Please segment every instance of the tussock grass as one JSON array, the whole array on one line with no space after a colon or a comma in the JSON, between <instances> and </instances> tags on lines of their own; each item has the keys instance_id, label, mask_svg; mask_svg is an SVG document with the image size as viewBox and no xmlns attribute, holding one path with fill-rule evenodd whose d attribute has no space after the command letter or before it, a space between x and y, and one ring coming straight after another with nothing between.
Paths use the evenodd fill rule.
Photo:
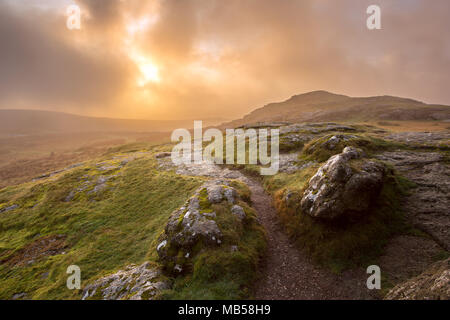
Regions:
<instances>
[{"instance_id":1,"label":"tussock grass","mask_svg":"<svg viewBox=\"0 0 450 320\"><path fill-rule=\"evenodd\" d=\"M162 231L171 212L180 206L204 181L200 178L180 176L172 172L159 171L153 154L160 148L145 150L141 144L138 149L128 146L114 150L122 153L135 150L148 152L148 154L130 162L121 169L110 173L118 176L107 182L107 188L94 196L88 194L92 187L80 192L71 202L64 202L64 198L79 185L82 179L94 180L106 172L99 172L96 163L112 159L108 156L88 163L83 166L41 181L10 187L0 190L0 204L18 204L20 208L0 214L0 261L10 257L35 239L44 236L61 234L66 236L67 251L53 256L44 256L30 264L23 267L11 267L6 264L0 264L0 299L10 299L14 293L27 293L27 298L38 299L80 299L80 292L68 290L66 286L66 270L69 265L76 264L81 268L82 287L101 276L118 270L131 263L140 264L147 260L155 261L156 238Z\"/></svg>"},{"instance_id":2,"label":"tussock grass","mask_svg":"<svg viewBox=\"0 0 450 320\"><path fill-rule=\"evenodd\" d=\"M206 179L199 177L181 176L172 171L161 171L154 154L169 150L171 145L147 146L143 143L134 143L109 149L103 157L90 161L81 166L43 180L0 189L0 204L3 208L16 203L19 208L0 214L0 299L11 299L14 294L25 293L27 299L81 299L81 290L70 290L66 288L67 266L74 264L80 267L83 287L101 277L115 272L132 263L139 265L146 261L159 264L156 248L158 236L162 233L171 213L185 202ZM246 185L236 181L231 184L238 192L242 200L240 204L248 214L243 227L236 216L224 213L230 208L217 205L211 207L217 214L218 224L224 235L222 246L201 251L192 263L191 273L172 279L175 288L164 293L160 298L167 299L234 299L248 297L249 292L247 288L257 276L256 267L266 245L264 231L257 223L255 213L250 207L250 191ZM19 253L37 239L58 235L64 236L64 252L42 255L30 264L11 265L5 262L12 257L16 261ZM69 193L83 186L85 181L96 182L98 177L113 176L106 183L106 188L93 194L95 184L78 191L71 201L65 200ZM136 158L122 167L116 167L124 157ZM100 166L111 166L110 170L99 170ZM238 250L232 252L231 245L236 245Z\"/></svg>"},{"instance_id":3,"label":"tussock grass","mask_svg":"<svg viewBox=\"0 0 450 320\"><path fill-rule=\"evenodd\" d=\"M266 249L265 231L256 221L256 216L254 210L240 202L248 216L243 227L237 218L223 211L230 209L219 205L213 205L213 209L217 215L217 223L223 234L223 242L220 247L214 247L206 248L196 255L192 263L192 270L184 276L175 278L173 288L160 294L162 299L186 299L190 300L205 299L242 299L249 298L250 292L249 288L258 277L258 265Z\"/></svg>"},{"instance_id":4,"label":"tussock grass","mask_svg":"<svg viewBox=\"0 0 450 320\"><path fill-rule=\"evenodd\" d=\"M369 263L378 257L389 239L395 234L406 233L410 229L405 220L400 208L399 197L405 194L412 185L409 181L397 175L391 168L385 178L384 184L379 197L373 205L372 209L355 219L329 222L325 221L319 221L302 212L300 206L300 200L304 189L300 183L299 189L281 188L274 193L274 202L289 235L294 239L301 249L305 250L316 262L329 268L335 272L339 272L344 269ZM285 200L287 190L295 193L289 202ZM304 177L311 176L311 173L303 173Z\"/></svg>"},{"instance_id":5,"label":"tussock grass","mask_svg":"<svg viewBox=\"0 0 450 320\"><path fill-rule=\"evenodd\" d=\"M221 246L204 246L195 253L195 247L188 265L189 271L178 277L174 278L173 288L162 293L160 298L167 299L241 299L248 298L250 293L249 288L258 277L258 265L265 252L266 246L265 232L262 226L257 222L256 213L250 206L250 190L243 182L233 181L231 186L235 188L239 194L240 199L237 204L243 208L247 216L242 223L238 217L230 213L231 205L226 202L209 205L210 210L216 213L216 222L223 235Z\"/></svg>"},{"instance_id":6,"label":"tussock grass","mask_svg":"<svg viewBox=\"0 0 450 320\"><path fill-rule=\"evenodd\" d=\"M342 139L337 143L333 149L327 148L326 142L337 134L329 134L313 140L306 144L300 155L300 160L324 162L332 156L341 153L345 147L350 146L359 148L365 151L368 156L371 156L378 152L397 149L404 148L404 145L397 143L391 142L378 138L366 135L344 134L338 134L347 138L346 141Z\"/></svg>"}]
</instances>

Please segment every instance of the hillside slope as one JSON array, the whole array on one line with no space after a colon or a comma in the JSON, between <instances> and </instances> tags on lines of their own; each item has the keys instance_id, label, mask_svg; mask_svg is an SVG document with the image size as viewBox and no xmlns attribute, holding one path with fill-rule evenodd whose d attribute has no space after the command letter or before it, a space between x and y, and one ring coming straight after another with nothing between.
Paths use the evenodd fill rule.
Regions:
<instances>
[{"instance_id":1,"label":"hillside slope","mask_svg":"<svg viewBox=\"0 0 450 320\"><path fill-rule=\"evenodd\" d=\"M224 124L224 127L237 127L242 125L268 121L303 122L340 121L365 121L388 120L412 120L421 121L438 120L442 121L446 120L450 120L450 107L442 105L429 105L415 100L390 96L364 97L351 97L332 93L324 91L316 91L303 94L296 95L285 101L277 103L270 103L261 108L255 110L241 119Z\"/></svg>"},{"instance_id":2,"label":"hillside slope","mask_svg":"<svg viewBox=\"0 0 450 320\"><path fill-rule=\"evenodd\" d=\"M0 135L22 135L37 134L60 133L99 132L164 132L171 131L177 128L190 128L193 124L193 120L148 120L126 119L102 118L82 116L59 112L35 110L5 110L0 110ZM221 120L204 121L208 125Z\"/></svg>"}]
</instances>

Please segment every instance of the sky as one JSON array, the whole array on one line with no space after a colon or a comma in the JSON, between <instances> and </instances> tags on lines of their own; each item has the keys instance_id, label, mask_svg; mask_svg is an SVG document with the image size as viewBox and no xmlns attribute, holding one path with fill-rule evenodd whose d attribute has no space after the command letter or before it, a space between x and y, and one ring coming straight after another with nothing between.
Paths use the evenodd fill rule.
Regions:
<instances>
[{"instance_id":1,"label":"sky","mask_svg":"<svg viewBox=\"0 0 450 320\"><path fill-rule=\"evenodd\" d=\"M293 95L316 90L323 90L355 96L392 95L416 99L429 103L450 104L450 36L450 1L445 0L132 0L0 0L0 108L37 109L59 111L92 116L156 119L234 119L268 103L287 99ZM373 4L380 5L382 30L367 30L367 7ZM68 30L66 10L71 3L81 7L81 30Z\"/></svg>"}]
</instances>

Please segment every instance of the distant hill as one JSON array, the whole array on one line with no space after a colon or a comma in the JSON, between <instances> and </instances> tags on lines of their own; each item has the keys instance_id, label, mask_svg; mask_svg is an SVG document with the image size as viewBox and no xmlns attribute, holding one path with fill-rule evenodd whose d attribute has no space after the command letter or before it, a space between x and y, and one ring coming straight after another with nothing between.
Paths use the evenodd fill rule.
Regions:
<instances>
[{"instance_id":1,"label":"distant hill","mask_svg":"<svg viewBox=\"0 0 450 320\"><path fill-rule=\"evenodd\" d=\"M297 95L283 102L275 103L271 103L261 108L255 110L241 119L230 122L223 125L225 127L234 127L261 122L310 122L333 121L366 121L389 120L401 121L402 120L416 121L438 120L442 121L446 120L450 120L450 106L438 105L429 105L415 100L390 96L364 97L352 97L330 93L325 91L315 91L313 92Z\"/></svg>"},{"instance_id":2,"label":"distant hill","mask_svg":"<svg viewBox=\"0 0 450 320\"><path fill-rule=\"evenodd\" d=\"M0 135L20 135L35 134L58 133L97 132L164 132L171 131L177 128L191 128L193 125L193 120L182 120L171 121L116 119L112 118L102 118L82 116L58 112L31 110L0 110ZM205 126L215 124L220 122L220 120L203 121Z\"/></svg>"}]
</instances>

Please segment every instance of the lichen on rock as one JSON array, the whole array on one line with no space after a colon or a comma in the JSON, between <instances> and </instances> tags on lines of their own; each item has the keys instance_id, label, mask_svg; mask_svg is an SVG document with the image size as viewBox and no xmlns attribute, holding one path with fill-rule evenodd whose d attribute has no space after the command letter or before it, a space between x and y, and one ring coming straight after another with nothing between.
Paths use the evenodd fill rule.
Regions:
<instances>
[{"instance_id":1,"label":"lichen on rock","mask_svg":"<svg viewBox=\"0 0 450 320\"><path fill-rule=\"evenodd\" d=\"M83 300L90 299L117 300L124 299L135 300L150 300L163 290L170 288L170 282L163 277L160 269L152 266L148 261L140 266L132 265L111 275L101 278L84 288L82 296Z\"/></svg>"},{"instance_id":2,"label":"lichen on rock","mask_svg":"<svg viewBox=\"0 0 450 320\"><path fill-rule=\"evenodd\" d=\"M361 213L369 210L373 200L378 196L383 184L383 178L385 174L385 166L381 163L368 159L361 159L364 155L363 151L359 149L351 147L346 147L341 153L331 157L324 165L319 168L317 172L310 180L301 200L301 205L302 211L314 218L331 219L339 218L352 213ZM351 161L359 159L358 167L357 169L352 166Z\"/></svg>"},{"instance_id":3,"label":"lichen on rock","mask_svg":"<svg viewBox=\"0 0 450 320\"><path fill-rule=\"evenodd\" d=\"M238 198L238 192L225 180L215 180L209 181L199 188L197 192L183 206L172 213L167 223L163 234L160 236L157 247L157 252L166 270L170 272L179 273L183 272L188 261L205 246L219 246L222 242L223 235L217 223L217 215L212 209L213 204L226 206L228 212L237 216L242 221L245 217L245 213L243 208L235 204Z\"/></svg>"}]
</instances>

